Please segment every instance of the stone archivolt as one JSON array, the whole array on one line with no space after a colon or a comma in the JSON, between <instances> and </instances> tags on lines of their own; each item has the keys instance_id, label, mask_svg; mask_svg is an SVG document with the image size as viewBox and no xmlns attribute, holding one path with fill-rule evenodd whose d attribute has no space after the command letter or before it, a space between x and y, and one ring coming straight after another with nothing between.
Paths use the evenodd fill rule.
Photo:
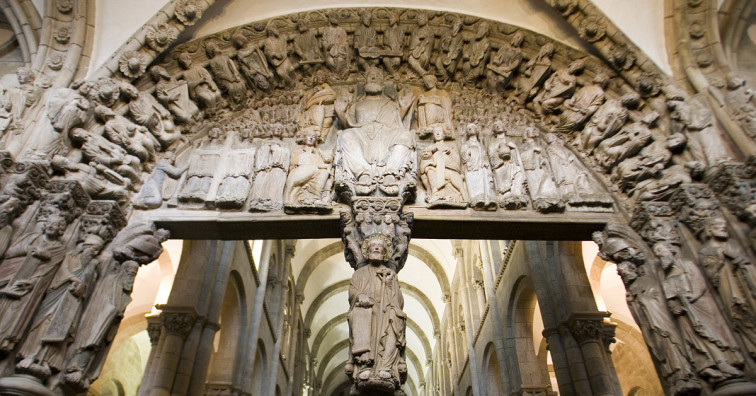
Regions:
<instances>
[{"instance_id":1,"label":"stone archivolt","mask_svg":"<svg viewBox=\"0 0 756 396\"><path fill-rule=\"evenodd\" d=\"M1 392L24 388L35 394L83 392L95 378L130 295L136 268L156 258L168 234L134 219L150 217L145 211L125 222L132 210L182 209L269 212L281 214L327 213L340 206L346 258L356 270L350 289L350 359L346 369L359 393L377 389L399 396L406 377L403 306L397 275L405 261L414 217L406 208L492 210L491 219L508 211L527 210L548 216L554 212L614 212L636 230L613 226L595 236L604 257L619 264L631 307L671 394L754 392L743 376L750 368L744 356L756 358L754 244L755 208L753 159L742 164L704 101L690 97L664 79L632 45L611 35L606 20L574 1L553 1L554 5L599 51L608 63L531 32L470 16L384 8L313 11L252 23L178 46L151 63L140 50L121 54L120 71L134 86L109 76L49 89L21 71L18 86L0 109L7 131L2 140L0 211L0 311L16 319L12 326L0 326ZM175 12L179 22L190 26L200 17L205 6L193 0L183 0ZM153 50L169 47L177 32L169 27L154 27L146 42ZM585 342L599 342L599 326L591 321L573 324ZM180 335L193 318L165 317L168 332ZM732 81L728 100L735 107L748 95L739 81ZM41 308L69 302L66 316ZM746 107L735 115L745 120L753 111ZM23 117L45 113L34 122ZM727 324L706 329L703 323Z\"/></svg>"}]
</instances>

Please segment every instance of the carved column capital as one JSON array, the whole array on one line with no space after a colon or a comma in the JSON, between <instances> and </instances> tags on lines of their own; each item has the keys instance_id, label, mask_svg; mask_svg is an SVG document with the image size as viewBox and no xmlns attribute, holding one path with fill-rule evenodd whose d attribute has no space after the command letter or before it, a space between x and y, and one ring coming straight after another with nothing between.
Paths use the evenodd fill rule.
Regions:
<instances>
[{"instance_id":1,"label":"carved column capital","mask_svg":"<svg viewBox=\"0 0 756 396\"><path fill-rule=\"evenodd\" d=\"M162 329L162 320L160 315L152 315L146 317L147 323L147 332L150 339L150 342L153 347L156 346L159 341Z\"/></svg>"},{"instance_id":2,"label":"carved column capital","mask_svg":"<svg viewBox=\"0 0 756 396\"><path fill-rule=\"evenodd\" d=\"M163 326L169 335L176 335L182 338L186 338L189 334L198 318L195 309L185 309L161 305L157 307L163 310L160 316Z\"/></svg>"},{"instance_id":3,"label":"carved column capital","mask_svg":"<svg viewBox=\"0 0 756 396\"><path fill-rule=\"evenodd\" d=\"M617 324L604 322L602 324L602 341L604 346L607 353L611 353L610 346L611 344L616 342L615 336Z\"/></svg>"},{"instance_id":4,"label":"carved column capital","mask_svg":"<svg viewBox=\"0 0 756 396\"><path fill-rule=\"evenodd\" d=\"M603 341L604 323L604 318L609 316L609 313L605 312L588 312L584 313L573 313L567 321L567 325L571 334L581 344L593 341Z\"/></svg>"}]
</instances>

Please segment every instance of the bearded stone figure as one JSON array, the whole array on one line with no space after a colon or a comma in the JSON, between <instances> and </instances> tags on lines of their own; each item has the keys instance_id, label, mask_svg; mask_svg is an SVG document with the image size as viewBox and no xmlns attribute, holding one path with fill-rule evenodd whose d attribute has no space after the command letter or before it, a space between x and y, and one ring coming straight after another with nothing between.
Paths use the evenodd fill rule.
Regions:
<instances>
[{"instance_id":1,"label":"bearded stone figure","mask_svg":"<svg viewBox=\"0 0 756 396\"><path fill-rule=\"evenodd\" d=\"M413 137L402 122L404 113L397 102L384 95L384 82L382 69L371 67L365 74L365 95L349 105L339 98L334 106L342 124L349 128L340 132L337 143L340 158L337 162L337 182L342 185L353 185L355 190L354 195L371 195L378 187L385 196L397 196L401 192L405 175L412 172L414 165L413 160L415 147Z\"/></svg>"},{"instance_id":2,"label":"bearded stone figure","mask_svg":"<svg viewBox=\"0 0 756 396\"><path fill-rule=\"evenodd\" d=\"M366 237L360 250L368 263L356 270L351 280L348 296L350 307L348 318L350 333L350 344L349 357L344 370L353 382L351 395L378 393L397 396L404 396L401 388L407 377L407 368L405 358L405 337L406 315L403 311L403 298L395 270L386 266L393 254L391 238L383 234L377 233Z\"/></svg>"}]
</instances>

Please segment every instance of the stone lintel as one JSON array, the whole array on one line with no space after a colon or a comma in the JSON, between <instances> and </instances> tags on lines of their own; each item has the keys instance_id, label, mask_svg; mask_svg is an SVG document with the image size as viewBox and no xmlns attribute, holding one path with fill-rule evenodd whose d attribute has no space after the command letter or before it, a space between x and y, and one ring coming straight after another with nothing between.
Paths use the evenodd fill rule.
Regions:
<instances>
[{"instance_id":1,"label":"stone lintel","mask_svg":"<svg viewBox=\"0 0 756 396\"><path fill-rule=\"evenodd\" d=\"M545 214L522 211L499 211L492 213L482 213L471 210L453 210L435 211L404 206L414 213L413 238L491 239L544 240L591 240L592 232L602 230L606 224L616 219L614 214L602 213L578 213L574 212ZM259 214L232 212L203 212L173 209L163 209L150 212L149 217L158 227L169 230L173 239L219 239L223 240L262 239L341 238L341 232L338 211L327 215L305 215Z\"/></svg>"}]
</instances>

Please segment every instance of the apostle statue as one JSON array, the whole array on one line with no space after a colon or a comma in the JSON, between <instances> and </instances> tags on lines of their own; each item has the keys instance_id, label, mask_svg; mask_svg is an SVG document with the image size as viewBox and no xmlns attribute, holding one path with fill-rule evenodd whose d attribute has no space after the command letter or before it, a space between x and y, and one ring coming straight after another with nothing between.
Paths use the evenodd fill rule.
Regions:
<instances>
[{"instance_id":1,"label":"apostle statue","mask_svg":"<svg viewBox=\"0 0 756 396\"><path fill-rule=\"evenodd\" d=\"M283 209L283 195L290 159L290 150L287 144L281 140L284 132L282 123L276 123L271 126L271 137L262 141L255 154L254 169L255 173L249 205L249 211L270 211Z\"/></svg>"},{"instance_id":2,"label":"apostle statue","mask_svg":"<svg viewBox=\"0 0 756 396\"><path fill-rule=\"evenodd\" d=\"M4 356L12 351L25 335L35 309L42 299L64 257L66 249L64 245L60 240L67 226L66 218L56 213L51 213L46 219L43 224L41 233L37 231L23 236L12 246L6 251L4 265L9 265L8 259L17 258L23 258L14 274L8 282L0 291L0 356Z\"/></svg>"},{"instance_id":3,"label":"apostle statue","mask_svg":"<svg viewBox=\"0 0 756 396\"><path fill-rule=\"evenodd\" d=\"M350 333L350 341L349 358L344 369L353 382L353 391L369 389L386 392L401 392L401 387L406 379L407 368L404 356L406 341L405 337L406 315L403 311L403 298L395 270L386 266L393 254L392 239L384 234L376 233L365 238L361 249L367 263L355 271L351 280L348 295L350 307L348 318Z\"/></svg>"},{"instance_id":4,"label":"apostle statue","mask_svg":"<svg viewBox=\"0 0 756 396\"><path fill-rule=\"evenodd\" d=\"M480 139L480 129L477 124L471 123L466 127L466 132L468 139L463 145L461 150L462 156L462 161L466 168L465 178L470 198L470 204L473 209L480 210L495 210L497 205L493 187L493 178L491 170L491 166L486 153L486 149L483 143Z\"/></svg>"},{"instance_id":5,"label":"apostle statue","mask_svg":"<svg viewBox=\"0 0 756 396\"><path fill-rule=\"evenodd\" d=\"M399 194L402 180L406 175L414 170L414 143L412 135L402 123L403 113L397 102L384 95L383 71L372 66L365 74L365 95L348 105L340 97L335 104L335 110L342 124L349 128L340 132L337 143L340 158L337 163L337 183L354 185L354 194L359 195L371 195L378 187L382 193L388 196L395 196Z\"/></svg>"}]
</instances>

